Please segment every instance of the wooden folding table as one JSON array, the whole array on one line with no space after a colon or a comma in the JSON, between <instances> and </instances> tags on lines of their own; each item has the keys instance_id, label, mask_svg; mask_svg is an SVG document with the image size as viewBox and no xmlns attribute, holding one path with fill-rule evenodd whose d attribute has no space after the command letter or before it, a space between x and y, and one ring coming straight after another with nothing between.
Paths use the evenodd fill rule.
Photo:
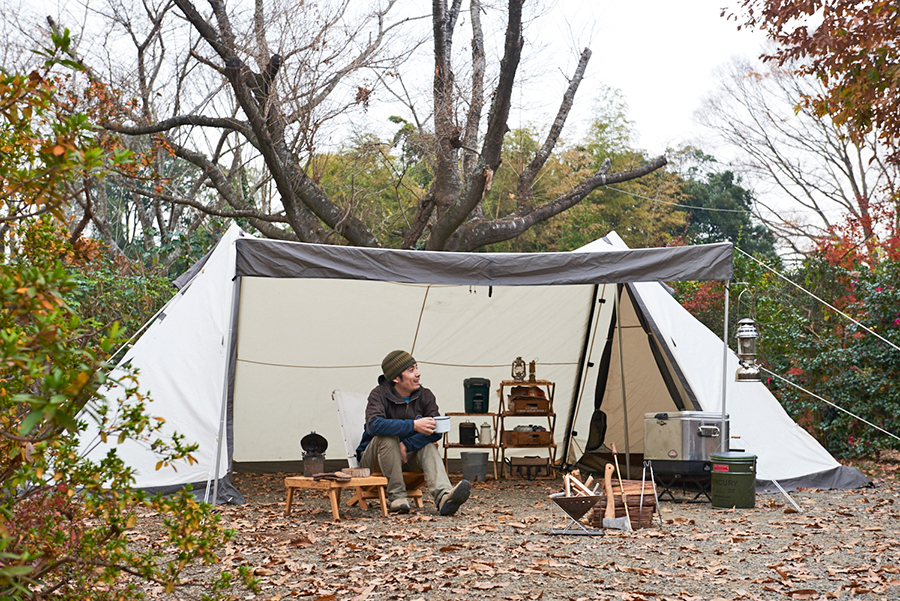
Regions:
<instances>
[{"instance_id":1,"label":"wooden folding table","mask_svg":"<svg viewBox=\"0 0 900 601\"><path fill-rule=\"evenodd\" d=\"M321 480L317 481L311 477L295 476L285 478L285 485L287 489L287 497L285 515L290 515L293 496L295 489L313 489L326 491L330 500L333 518L336 522L340 520L339 509L340 499L342 490L346 488L374 487L377 491L383 517L388 517L388 511L385 490L387 479L382 476L354 477L344 483L331 480Z\"/></svg>"}]
</instances>

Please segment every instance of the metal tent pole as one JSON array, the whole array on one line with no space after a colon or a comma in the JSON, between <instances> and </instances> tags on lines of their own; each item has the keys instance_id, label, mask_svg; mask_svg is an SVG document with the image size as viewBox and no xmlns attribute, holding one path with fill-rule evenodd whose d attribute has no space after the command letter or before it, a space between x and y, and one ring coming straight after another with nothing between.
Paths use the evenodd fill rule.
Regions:
<instances>
[{"instance_id":1,"label":"metal tent pole","mask_svg":"<svg viewBox=\"0 0 900 601\"><path fill-rule=\"evenodd\" d=\"M727 342L728 338L729 324L730 282L726 280L725 287L723 349L722 399L721 400L721 410L722 412L720 433L720 447L722 452L728 452L730 444L728 433L726 426L727 419L726 410L727 371L728 355L729 350Z\"/></svg>"},{"instance_id":2,"label":"metal tent pole","mask_svg":"<svg viewBox=\"0 0 900 601\"><path fill-rule=\"evenodd\" d=\"M622 394L625 452L626 456L626 472L630 478L630 455L629 432L626 397L624 364L623 360L621 314L620 294L624 293L626 284L622 284L621 291L617 290L614 296L615 305L617 334L620 375Z\"/></svg>"}]
</instances>

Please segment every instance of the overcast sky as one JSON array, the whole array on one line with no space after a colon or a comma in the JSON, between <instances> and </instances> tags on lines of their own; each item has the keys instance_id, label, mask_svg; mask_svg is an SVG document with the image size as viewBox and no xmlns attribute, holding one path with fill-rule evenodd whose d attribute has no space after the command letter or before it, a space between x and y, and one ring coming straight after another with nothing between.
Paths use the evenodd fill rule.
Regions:
<instances>
[{"instance_id":1,"label":"overcast sky","mask_svg":"<svg viewBox=\"0 0 900 601\"><path fill-rule=\"evenodd\" d=\"M583 121L588 118L591 103L600 83L621 90L628 104L628 115L638 135L637 146L654 155L661 154L667 147L694 140L699 128L691 118L703 99L715 86L714 70L735 55L754 59L759 53L765 38L761 33L737 29L734 22L719 16L723 5L735 6L737 0L643 0L637 2L624 2L613 0L557 0L557 8L541 20L539 29L531 25L525 37L540 36L551 43L557 57L573 54L572 45L589 46L593 53L583 85L578 94L576 120Z\"/></svg>"}]
</instances>

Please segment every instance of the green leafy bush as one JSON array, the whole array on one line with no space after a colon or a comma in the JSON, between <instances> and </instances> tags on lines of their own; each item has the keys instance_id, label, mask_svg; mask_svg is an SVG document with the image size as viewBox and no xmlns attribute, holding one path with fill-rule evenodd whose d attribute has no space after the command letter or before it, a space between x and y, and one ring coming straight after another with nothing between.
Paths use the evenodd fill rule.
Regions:
<instances>
[{"instance_id":1,"label":"green leafy bush","mask_svg":"<svg viewBox=\"0 0 900 601\"><path fill-rule=\"evenodd\" d=\"M126 154L97 147L84 118L66 113L66 103L57 101L51 69L61 63L55 53L66 53L68 33L56 35L44 72L25 76L0 74L0 194L0 215L5 226L0 263L0 548L0 599L133 599L141 597L141 585L148 580L171 591L181 584L182 572L194 562L216 562L215 550L233 535L221 527L211 507L197 502L188 490L168 497L152 496L134 488L134 473L113 450L88 460L92 446L107 440L138 440L158 454L160 469L177 460L191 461L193 446L176 435L168 439L161 436L162 420L151 417L132 373L119 382L127 392L112 407L99 393L108 380L105 358L121 340L118 324L80 318L66 299L76 299L79 283L72 269L91 260L91 244L79 239L70 245L62 217L74 183L99 176L128 158ZM167 556L160 551L133 550L126 535L147 511L164 516ZM216 598L224 596L236 579L252 587L253 583L245 570L240 580L223 572L207 592ZM97 436L87 441L88 426ZM99 300L81 297L81 305Z\"/></svg>"}]
</instances>

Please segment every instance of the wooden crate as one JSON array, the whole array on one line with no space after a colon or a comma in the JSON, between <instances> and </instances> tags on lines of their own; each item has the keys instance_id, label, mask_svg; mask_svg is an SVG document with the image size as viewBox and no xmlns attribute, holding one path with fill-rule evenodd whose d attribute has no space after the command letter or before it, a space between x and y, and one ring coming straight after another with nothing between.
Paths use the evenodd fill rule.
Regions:
<instances>
[{"instance_id":1,"label":"wooden crate","mask_svg":"<svg viewBox=\"0 0 900 601\"><path fill-rule=\"evenodd\" d=\"M548 478L552 476L550 465L550 461L548 458L534 457L512 457L507 459L509 475L510 478L523 478L527 479L542 478Z\"/></svg>"},{"instance_id":2,"label":"wooden crate","mask_svg":"<svg viewBox=\"0 0 900 601\"><path fill-rule=\"evenodd\" d=\"M503 431L503 438L506 447L517 446L543 446L550 445L552 441L551 431L533 431L529 432Z\"/></svg>"},{"instance_id":3,"label":"wooden crate","mask_svg":"<svg viewBox=\"0 0 900 601\"><path fill-rule=\"evenodd\" d=\"M550 402L548 399L532 398L515 398L509 400L508 409L509 413L517 415L547 415L550 411Z\"/></svg>"}]
</instances>

